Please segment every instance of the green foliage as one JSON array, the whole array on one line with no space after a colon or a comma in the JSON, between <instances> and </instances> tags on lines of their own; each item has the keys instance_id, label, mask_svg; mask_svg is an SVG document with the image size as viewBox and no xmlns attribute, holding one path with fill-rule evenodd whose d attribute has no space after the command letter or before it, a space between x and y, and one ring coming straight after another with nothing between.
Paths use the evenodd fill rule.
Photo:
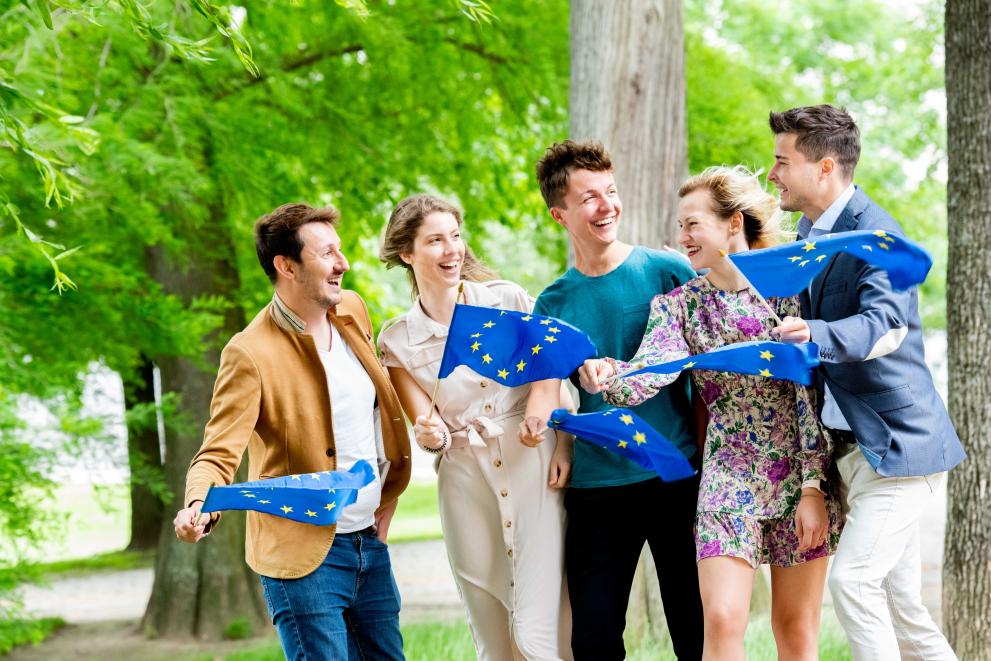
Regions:
<instances>
[{"instance_id":1,"label":"green foliage","mask_svg":"<svg viewBox=\"0 0 991 661\"><path fill-rule=\"evenodd\" d=\"M40 563L33 568L41 575L49 578L54 575L65 574L78 574L102 571L123 571L141 568L149 568L154 565L155 553L150 551L116 551L99 554L91 557Z\"/></svg>"},{"instance_id":2,"label":"green foliage","mask_svg":"<svg viewBox=\"0 0 991 661\"><path fill-rule=\"evenodd\" d=\"M5 655L17 646L39 643L66 624L61 618L44 618L35 620L21 619L14 619L10 620L0 619L0 655Z\"/></svg>"},{"instance_id":3,"label":"green foliage","mask_svg":"<svg viewBox=\"0 0 991 661\"><path fill-rule=\"evenodd\" d=\"M945 327L946 212L945 175L945 130L942 64L942 3L926 0L895 4L882 1L818 0L802 3L748 0L690 1L685 2L687 99L690 167L693 172L710 165L741 163L766 172L773 163L773 138L767 126L768 111L816 103L830 103L847 107L855 115L862 132L863 151L854 181L902 224L909 236L923 243L933 255L935 265L920 293L927 327Z\"/></svg>"},{"instance_id":4,"label":"green foliage","mask_svg":"<svg viewBox=\"0 0 991 661\"><path fill-rule=\"evenodd\" d=\"M388 540L390 544L431 539L442 539L437 496L437 487L435 482L423 483L414 482L402 493L396 515L390 525Z\"/></svg>"},{"instance_id":5,"label":"green foliage","mask_svg":"<svg viewBox=\"0 0 991 661\"><path fill-rule=\"evenodd\" d=\"M224 630L223 635L226 640L243 640L252 637L253 631L250 621L245 617L237 617L230 621Z\"/></svg>"}]
</instances>

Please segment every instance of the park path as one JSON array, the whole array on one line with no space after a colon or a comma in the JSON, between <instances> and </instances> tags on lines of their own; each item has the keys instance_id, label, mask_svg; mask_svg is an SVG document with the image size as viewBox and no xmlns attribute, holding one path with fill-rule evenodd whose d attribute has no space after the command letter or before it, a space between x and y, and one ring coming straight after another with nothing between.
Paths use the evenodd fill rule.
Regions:
<instances>
[{"instance_id":1,"label":"park path","mask_svg":"<svg viewBox=\"0 0 991 661\"><path fill-rule=\"evenodd\" d=\"M73 624L139 619L143 614L152 589L153 571L150 567L121 571L98 572L56 578L47 586L26 586L23 594L27 609L37 616L58 616ZM443 542L438 540L392 544L390 549L394 570L402 597L404 614L420 619L432 615L449 616L461 614L461 608L457 591L449 566Z\"/></svg>"}]
</instances>

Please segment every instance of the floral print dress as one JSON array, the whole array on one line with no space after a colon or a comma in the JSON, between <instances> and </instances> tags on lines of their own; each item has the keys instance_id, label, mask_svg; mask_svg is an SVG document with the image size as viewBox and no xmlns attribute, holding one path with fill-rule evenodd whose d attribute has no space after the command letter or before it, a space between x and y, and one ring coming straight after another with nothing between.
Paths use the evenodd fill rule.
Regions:
<instances>
[{"instance_id":1,"label":"floral print dress","mask_svg":"<svg viewBox=\"0 0 991 661\"><path fill-rule=\"evenodd\" d=\"M693 381L707 407L708 418L698 505L699 521L712 512L728 516L722 530L696 530L700 556L721 554L717 552L702 554L702 548L709 543L709 552L739 544L740 539L725 539L726 535L747 536L757 522L779 520L793 534L793 519L805 481L820 480L825 491L831 486L831 441L817 420L812 390L794 382L718 371L698 370L692 372ZM770 332L776 322L750 290L722 291L703 276L652 300L650 316L641 347L631 362L614 361L617 371L627 370L635 363L654 364L706 352L732 343L771 339ZM620 406L636 406L676 379L677 374L641 374L616 380L605 394L607 401ZM837 498L826 495L831 529L823 555L835 548L841 523ZM768 300L780 317L801 315L797 297ZM755 556L772 562L776 555L766 553ZM780 538L785 533L769 531ZM801 560L774 564L793 564Z\"/></svg>"}]
</instances>

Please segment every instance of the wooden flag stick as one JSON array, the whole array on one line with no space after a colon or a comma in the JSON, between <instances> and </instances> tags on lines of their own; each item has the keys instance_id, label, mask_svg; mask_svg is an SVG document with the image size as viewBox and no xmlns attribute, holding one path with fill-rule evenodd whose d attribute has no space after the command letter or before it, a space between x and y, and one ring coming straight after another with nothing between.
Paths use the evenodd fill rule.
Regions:
<instances>
[{"instance_id":1,"label":"wooden flag stick","mask_svg":"<svg viewBox=\"0 0 991 661\"><path fill-rule=\"evenodd\" d=\"M778 325L782 325L782 321L760 292L753 285L739 267L730 259L726 250L720 250L720 255L727 259L737 273L754 293L760 302L766 309Z\"/></svg>"}]
</instances>

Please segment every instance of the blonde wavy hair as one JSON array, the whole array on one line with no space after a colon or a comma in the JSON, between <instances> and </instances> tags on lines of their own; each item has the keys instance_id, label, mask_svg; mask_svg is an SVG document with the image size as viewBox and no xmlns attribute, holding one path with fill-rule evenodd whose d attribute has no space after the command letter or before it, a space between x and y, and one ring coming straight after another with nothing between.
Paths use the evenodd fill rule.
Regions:
<instances>
[{"instance_id":1,"label":"blonde wavy hair","mask_svg":"<svg viewBox=\"0 0 991 661\"><path fill-rule=\"evenodd\" d=\"M678 197L682 198L698 190L709 191L713 210L720 218L728 220L736 211L743 215L744 236L750 249L771 247L786 240L787 234L782 227L783 214L778 205L778 200L761 186L758 176L742 165L732 166L712 166L686 180L678 190Z\"/></svg>"}]
</instances>

